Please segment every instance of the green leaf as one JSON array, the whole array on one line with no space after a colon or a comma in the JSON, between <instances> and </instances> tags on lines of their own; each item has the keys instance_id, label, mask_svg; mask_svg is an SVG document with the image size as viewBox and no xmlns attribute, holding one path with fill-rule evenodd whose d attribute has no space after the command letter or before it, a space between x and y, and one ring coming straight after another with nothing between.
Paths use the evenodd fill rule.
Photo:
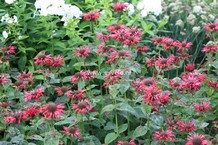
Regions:
<instances>
[{"instance_id":1,"label":"green leaf","mask_svg":"<svg viewBox=\"0 0 218 145\"><path fill-rule=\"evenodd\" d=\"M71 76L66 76L68 77L64 77L62 80L63 83L67 82L71 82L70 81Z\"/></svg>"},{"instance_id":2,"label":"green leaf","mask_svg":"<svg viewBox=\"0 0 218 145\"><path fill-rule=\"evenodd\" d=\"M74 121L75 123L76 117L74 116L67 118L62 121L56 122L55 125L60 125L71 124L71 126Z\"/></svg>"},{"instance_id":3,"label":"green leaf","mask_svg":"<svg viewBox=\"0 0 218 145\"><path fill-rule=\"evenodd\" d=\"M146 134L148 130L146 126L139 126L134 130L133 135L133 137L134 139L138 137L142 136Z\"/></svg>"},{"instance_id":4,"label":"green leaf","mask_svg":"<svg viewBox=\"0 0 218 145\"><path fill-rule=\"evenodd\" d=\"M116 97L119 92L118 89L119 85L115 84L117 85L110 85L109 88L109 93L113 98L117 98Z\"/></svg>"},{"instance_id":5,"label":"green leaf","mask_svg":"<svg viewBox=\"0 0 218 145\"><path fill-rule=\"evenodd\" d=\"M25 66L26 66L27 58L26 56L24 56L20 57L20 59L18 61L18 67L20 70L24 70Z\"/></svg>"},{"instance_id":6,"label":"green leaf","mask_svg":"<svg viewBox=\"0 0 218 145\"><path fill-rule=\"evenodd\" d=\"M33 136L29 136L28 139L38 140L43 141L43 138L39 135L31 135Z\"/></svg>"},{"instance_id":7,"label":"green leaf","mask_svg":"<svg viewBox=\"0 0 218 145\"><path fill-rule=\"evenodd\" d=\"M117 104L117 110L128 112L134 115L136 114L135 110L129 105L125 103L119 103L121 104Z\"/></svg>"},{"instance_id":8,"label":"green leaf","mask_svg":"<svg viewBox=\"0 0 218 145\"><path fill-rule=\"evenodd\" d=\"M119 87L119 91L122 95L129 89L130 85L131 84L128 83L124 84L120 84Z\"/></svg>"},{"instance_id":9,"label":"green leaf","mask_svg":"<svg viewBox=\"0 0 218 145\"><path fill-rule=\"evenodd\" d=\"M107 111L112 111L115 107L115 105L111 104L110 104L106 106L102 109L101 114L102 114Z\"/></svg>"},{"instance_id":10,"label":"green leaf","mask_svg":"<svg viewBox=\"0 0 218 145\"><path fill-rule=\"evenodd\" d=\"M120 125L118 129L119 131L119 133L121 133L127 130L128 126L127 122L126 124L124 124Z\"/></svg>"},{"instance_id":11,"label":"green leaf","mask_svg":"<svg viewBox=\"0 0 218 145\"><path fill-rule=\"evenodd\" d=\"M108 122L104 128L104 130L111 130L116 128L116 124L115 124L112 122Z\"/></svg>"},{"instance_id":12,"label":"green leaf","mask_svg":"<svg viewBox=\"0 0 218 145\"><path fill-rule=\"evenodd\" d=\"M39 80L45 80L45 77L42 75L36 75L35 74L34 79Z\"/></svg>"},{"instance_id":13,"label":"green leaf","mask_svg":"<svg viewBox=\"0 0 218 145\"><path fill-rule=\"evenodd\" d=\"M115 140L118 136L118 135L113 132L114 133L110 133L106 135L105 140L105 144L108 145Z\"/></svg>"}]
</instances>

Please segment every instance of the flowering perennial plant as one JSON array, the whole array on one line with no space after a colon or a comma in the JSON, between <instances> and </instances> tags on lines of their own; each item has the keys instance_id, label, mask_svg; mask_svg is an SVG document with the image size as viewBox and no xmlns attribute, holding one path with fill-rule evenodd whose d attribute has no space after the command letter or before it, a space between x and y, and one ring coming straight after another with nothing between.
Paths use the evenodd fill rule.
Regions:
<instances>
[{"instance_id":1,"label":"flowering perennial plant","mask_svg":"<svg viewBox=\"0 0 218 145\"><path fill-rule=\"evenodd\" d=\"M146 0L134 1L100 1L88 0L84 1L58 0L37 0L33 2L24 0L6 0L0 4L1 23L0 28L0 56L0 117L0 144L45 145L160 145L211 145L217 143L218 135L218 80L217 76L218 64L218 24L215 16L210 15L206 20L203 16L211 11L203 6L205 2L196 3L188 0L172 2L168 0L171 4L166 8L166 1L155 0L151 1ZM181 15L188 11L192 13L186 15L186 19ZM213 2L213 6L209 7L213 10L217 3ZM170 12L168 22L165 18Z\"/></svg>"}]
</instances>

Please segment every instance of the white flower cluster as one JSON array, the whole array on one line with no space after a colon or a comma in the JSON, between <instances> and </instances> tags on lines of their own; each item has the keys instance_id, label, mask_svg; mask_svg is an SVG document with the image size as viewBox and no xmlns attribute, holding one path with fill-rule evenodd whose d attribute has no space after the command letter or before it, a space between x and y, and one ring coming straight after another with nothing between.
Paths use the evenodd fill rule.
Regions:
<instances>
[{"instance_id":1,"label":"white flower cluster","mask_svg":"<svg viewBox=\"0 0 218 145\"><path fill-rule=\"evenodd\" d=\"M10 18L9 14L5 14L3 17L2 15L1 22L5 22L10 24L14 23L18 23L18 21L17 16L13 15L15 16L11 17Z\"/></svg>"},{"instance_id":2,"label":"white flower cluster","mask_svg":"<svg viewBox=\"0 0 218 145\"><path fill-rule=\"evenodd\" d=\"M11 4L16 0L5 0L5 3L10 4Z\"/></svg>"},{"instance_id":3,"label":"white flower cluster","mask_svg":"<svg viewBox=\"0 0 218 145\"><path fill-rule=\"evenodd\" d=\"M128 5L127 9L125 10L128 10L128 15L131 16L135 11L133 4L128 3L124 3Z\"/></svg>"},{"instance_id":4,"label":"white flower cluster","mask_svg":"<svg viewBox=\"0 0 218 145\"><path fill-rule=\"evenodd\" d=\"M62 16L62 21L65 21L69 18L80 18L82 15L82 11L76 6L68 4L67 3L66 5L64 0L36 0L35 5L36 9L39 9L40 15L45 16L51 15L55 15Z\"/></svg>"},{"instance_id":5,"label":"white flower cluster","mask_svg":"<svg viewBox=\"0 0 218 145\"><path fill-rule=\"evenodd\" d=\"M162 9L161 0L141 0L137 5L137 9L140 10L141 10L141 15L142 17L146 17L147 16L149 12L154 13L156 16L162 13Z\"/></svg>"}]
</instances>

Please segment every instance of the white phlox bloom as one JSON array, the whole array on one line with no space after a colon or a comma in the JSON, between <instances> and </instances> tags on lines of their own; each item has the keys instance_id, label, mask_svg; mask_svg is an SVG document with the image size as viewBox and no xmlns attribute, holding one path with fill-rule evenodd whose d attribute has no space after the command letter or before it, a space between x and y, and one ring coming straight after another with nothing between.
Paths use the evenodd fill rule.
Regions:
<instances>
[{"instance_id":1,"label":"white phlox bloom","mask_svg":"<svg viewBox=\"0 0 218 145\"><path fill-rule=\"evenodd\" d=\"M3 30L2 35L4 38L5 39L9 38L8 37L8 34L5 30L4 32Z\"/></svg>"},{"instance_id":2,"label":"white phlox bloom","mask_svg":"<svg viewBox=\"0 0 218 145\"><path fill-rule=\"evenodd\" d=\"M15 0L5 0L5 3L10 4L14 3Z\"/></svg>"},{"instance_id":3,"label":"white phlox bloom","mask_svg":"<svg viewBox=\"0 0 218 145\"><path fill-rule=\"evenodd\" d=\"M2 15L1 22L5 22L9 24L12 24L15 23L13 24L18 23L18 19L17 16L13 15L15 16L11 17L10 18L9 14L5 14L3 17Z\"/></svg>"},{"instance_id":4,"label":"white phlox bloom","mask_svg":"<svg viewBox=\"0 0 218 145\"><path fill-rule=\"evenodd\" d=\"M68 4L67 3L66 5L64 0L36 0L35 4L34 4L37 10L39 10L40 14L40 15L44 16L53 15L62 16L62 21L64 21L68 19L69 18L81 18L82 14L82 11L76 6Z\"/></svg>"},{"instance_id":5,"label":"white phlox bloom","mask_svg":"<svg viewBox=\"0 0 218 145\"><path fill-rule=\"evenodd\" d=\"M141 10L141 15L142 17L146 17L147 16L149 12L153 13L157 16L162 13L162 9L161 0L142 0L138 3L137 8L139 10Z\"/></svg>"}]
</instances>

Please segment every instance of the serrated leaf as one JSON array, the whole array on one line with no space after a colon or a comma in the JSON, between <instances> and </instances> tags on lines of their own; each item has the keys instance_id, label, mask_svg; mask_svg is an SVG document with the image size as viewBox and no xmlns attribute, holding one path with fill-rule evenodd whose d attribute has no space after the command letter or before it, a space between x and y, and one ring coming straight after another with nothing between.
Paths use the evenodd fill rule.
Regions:
<instances>
[{"instance_id":1,"label":"serrated leaf","mask_svg":"<svg viewBox=\"0 0 218 145\"><path fill-rule=\"evenodd\" d=\"M135 110L129 105L125 103L119 103L121 104L117 104L117 110L128 112L134 115L136 114Z\"/></svg>"},{"instance_id":2,"label":"serrated leaf","mask_svg":"<svg viewBox=\"0 0 218 145\"><path fill-rule=\"evenodd\" d=\"M146 126L139 126L134 130L133 135L133 137L134 139L138 137L142 136L146 134L148 129L147 128Z\"/></svg>"},{"instance_id":3,"label":"serrated leaf","mask_svg":"<svg viewBox=\"0 0 218 145\"><path fill-rule=\"evenodd\" d=\"M102 109L101 114L102 114L107 111L112 111L115 107L115 105L111 104L110 104L106 106Z\"/></svg>"},{"instance_id":4,"label":"serrated leaf","mask_svg":"<svg viewBox=\"0 0 218 145\"><path fill-rule=\"evenodd\" d=\"M108 145L115 140L118 136L118 135L114 133L110 133L106 135L105 140L105 144Z\"/></svg>"},{"instance_id":5,"label":"serrated leaf","mask_svg":"<svg viewBox=\"0 0 218 145\"><path fill-rule=\"evenodd\" d=\"M119 133L121 133L127 130L128 126L127 122L126 124L123 124L118 127Z\"/></svg>"},{"instance_id":6,"label":"serrated leaf","mask_svg":"<svg viewBox=\"0 0 218 145\"><path fill-rule=\"evenodd\" d=\"M71 126L74 121L75 123L76 117L74 116L70 117L69 117L65 119L62 121L56 122L55 125L60 125L71 124Z\"/></svg>"}]
</instances>

